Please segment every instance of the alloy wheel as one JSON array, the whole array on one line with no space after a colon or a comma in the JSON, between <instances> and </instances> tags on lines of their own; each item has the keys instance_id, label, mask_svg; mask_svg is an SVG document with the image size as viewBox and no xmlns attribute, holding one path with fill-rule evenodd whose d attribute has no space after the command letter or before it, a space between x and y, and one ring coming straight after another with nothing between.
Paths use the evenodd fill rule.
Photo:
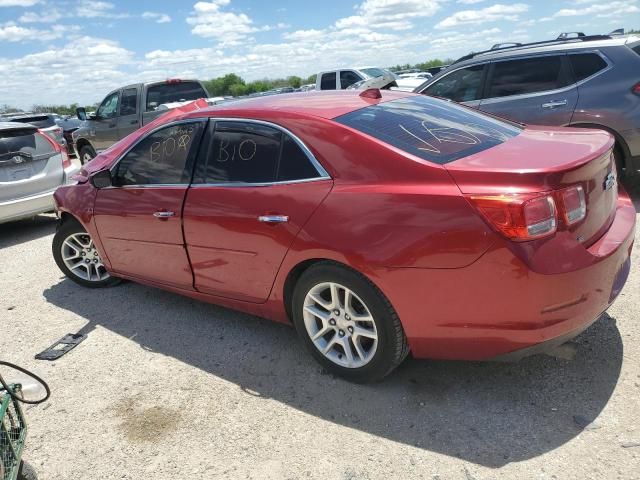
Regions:
<instances>
[{"instance_id":1,"label":"alloy wheel","mask_svg":"<svg viewBox=\"0 0 640 480\"><path fill-rule=\"evenodd\" d=\"M306 295L303 307L303 315L306 331L314 345L327 359L340 366L350 368L359 368L370 362L376 353L378 345L378 334L375 321L369 309L361 299L349 288L334 282L324 282L313 287Z\"/></svg>"},{"instance_id":2,"label":"alloy wheel","mask_svg":"<svg viewBox=\"0 0 640 480\"><path fill-rule=\"evenodd\" d=\"M61 249L62 259L69 271L79 278L92 282L96 282L104 280L110 277L90 236L86 233L75 233L70 235L63 241Z\"/></svg>"}]
</instances>

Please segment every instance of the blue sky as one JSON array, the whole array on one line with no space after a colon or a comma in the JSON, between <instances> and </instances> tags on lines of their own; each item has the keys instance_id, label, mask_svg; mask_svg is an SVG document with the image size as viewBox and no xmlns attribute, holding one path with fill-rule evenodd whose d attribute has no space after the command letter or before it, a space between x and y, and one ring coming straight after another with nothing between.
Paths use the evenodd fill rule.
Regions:
<instances>
[{"instance_id":1,"label":"blue sky","mask_svg":"<svg viewBox=\"0 0 640 480\"><path fill-rule=\"evenodd\" d=\"M183 1L167 0L126 2L121 0L0 0L0 102L27 108L35 103L97 102L111 89L132 82L177 77L210 78L234 71L248 80L297 74L306 76L326 68L362 65L386 66L423 61L433 58L456 57L500 42L541 40L555 37L559 32L580 30L586 33L606 33L617 27L640 28L640 0L522 0L514 2L485 0L325 0L319 2L236 0Z\"/></svg>"}]
</instances>

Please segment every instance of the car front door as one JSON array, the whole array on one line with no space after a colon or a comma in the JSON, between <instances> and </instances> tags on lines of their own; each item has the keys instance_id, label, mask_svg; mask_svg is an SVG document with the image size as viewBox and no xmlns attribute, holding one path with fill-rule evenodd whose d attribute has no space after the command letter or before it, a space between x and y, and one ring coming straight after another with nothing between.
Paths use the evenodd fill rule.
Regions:
<instances>
[{"instance_id":1,"label":"car front door","mask_svg":"<svg viewBox=\"0 0 640 480\"><path fill-rule=\"evenodd\" d=\"M480 103L483 88L483 84L487 68L486 64L479 64L465 67L454 70L431 83L424 89L420 93L433 96L445 98L465 105L470 107L477 108Z\"/></svg>"},{"instance_id":2,"label":"car front door","mask_svg":"<svg viewBox=\"0 0 640 480\"><path fill-rule=\"evenodd\" d=\"M519 122L540 125L564 125L570 123L578 98L578 90L573 82L566 56L562 54L531 57L520 59L500 61L492 63L488 75L484 98L480 104L480 110Z\"/></svg>"},{"instance_id":3,"label":"car front door","mask_svg":"<svg viewBox=\"0 0 640 480\"><path fill-rule=\"evenodd\" d=\"M117 135L118 139L122 139L139 128L140 126L138 110L139 87L123 88L120 102L119 111L119 115L117 119Z\"/></svg>"},{"instance_id":4,"label":"car front door","mask_svg":"<svg viewBox=\"0 0 640 480\"><path fill-rule=\"evenodd\" d=\"M190 182L195 154L205 122L195 120L179 122L159 128L136 143L112 169L113 186L98 190L94 206L94 215L96 226L110 263L115 272L153 282L186 289L193 289L193 278L182 234L182 210L184 198Z\"/></svg>"},{"instance_id":5,"label":"car front door","mask_svg":"<svg viewBox=\"0 0 640 480\"><path fill-rule=\"evenodd\" d=\"M275 277L289 247L304 224L331 189L333 182L307 149L296 139L281 129L271 125L246 121L225 121L211 123L198 159L193 184L187 194L184 209L184 235L194 274L194 288L204 293L256 303L264 302L269 296Z\"/></svg>"},{"instance_id":6,"label":"car front door","mask_svg":"<svg viewBox=\"0 0 640 480\"><path fill-rule=\"evenodd\" d=\"M90 140L96 151L100 151L110 147L118 140L117 125L118 110L120 98L120 91L115 91L108 95L103 101L96 112L96 117L91 122Z\"/></svg>"}]
</instances>

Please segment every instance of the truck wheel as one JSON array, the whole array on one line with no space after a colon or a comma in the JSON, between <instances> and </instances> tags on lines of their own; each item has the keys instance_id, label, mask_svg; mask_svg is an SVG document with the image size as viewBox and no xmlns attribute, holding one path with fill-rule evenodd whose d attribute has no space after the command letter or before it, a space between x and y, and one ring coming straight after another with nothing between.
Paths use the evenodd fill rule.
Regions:
<instances>
[{"instance_id":1,"label":"truck wheel","mask_svg":"<svg viewBox=\"0 0 640 480\"><path fill-rule=\"evenodd\" d=\"M21 461L19 472L16 480L38 480L36 472L31 465L23 461Z\"/></svg>"},{"instance_id":2,"label":"truck wheel","mask_svg":"<svg viewBox=\"0 0 640 480\"><path fill-rule=\"evenodd\" d=\"M91 160L96 156L96 153L94 149L89 145L84 145L79 151L80 161L83 165L87 163Z\"/></svg>"}]
</instances>

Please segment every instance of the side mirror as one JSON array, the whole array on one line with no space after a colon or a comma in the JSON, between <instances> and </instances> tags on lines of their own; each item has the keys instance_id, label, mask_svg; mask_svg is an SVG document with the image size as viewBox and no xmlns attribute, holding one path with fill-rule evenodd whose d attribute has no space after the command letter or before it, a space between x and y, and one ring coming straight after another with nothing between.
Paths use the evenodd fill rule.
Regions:
<instances>
[{"instance_id":1,"label":"side mirror","mask_svg":"<svg viewBox=\"0 0 640 480\"><path fill-rule=\"evenodd\" d=\"M87 118L87 116L85 108L81 107L77 108L76 109L76 114L78 119L82 121L85 121Z\"/></svg>"},{"instance_id":2,"label":"side mirror","mask_svg":"<svg viewBox=\"0 0 640 480\"><path fill-rule=\"evenodd\" d=\"M90 182L95 188L99 189L109 187L113 184L110 170L103 170L97 172L90 177Z\"/></svg>"}]
</instances>

